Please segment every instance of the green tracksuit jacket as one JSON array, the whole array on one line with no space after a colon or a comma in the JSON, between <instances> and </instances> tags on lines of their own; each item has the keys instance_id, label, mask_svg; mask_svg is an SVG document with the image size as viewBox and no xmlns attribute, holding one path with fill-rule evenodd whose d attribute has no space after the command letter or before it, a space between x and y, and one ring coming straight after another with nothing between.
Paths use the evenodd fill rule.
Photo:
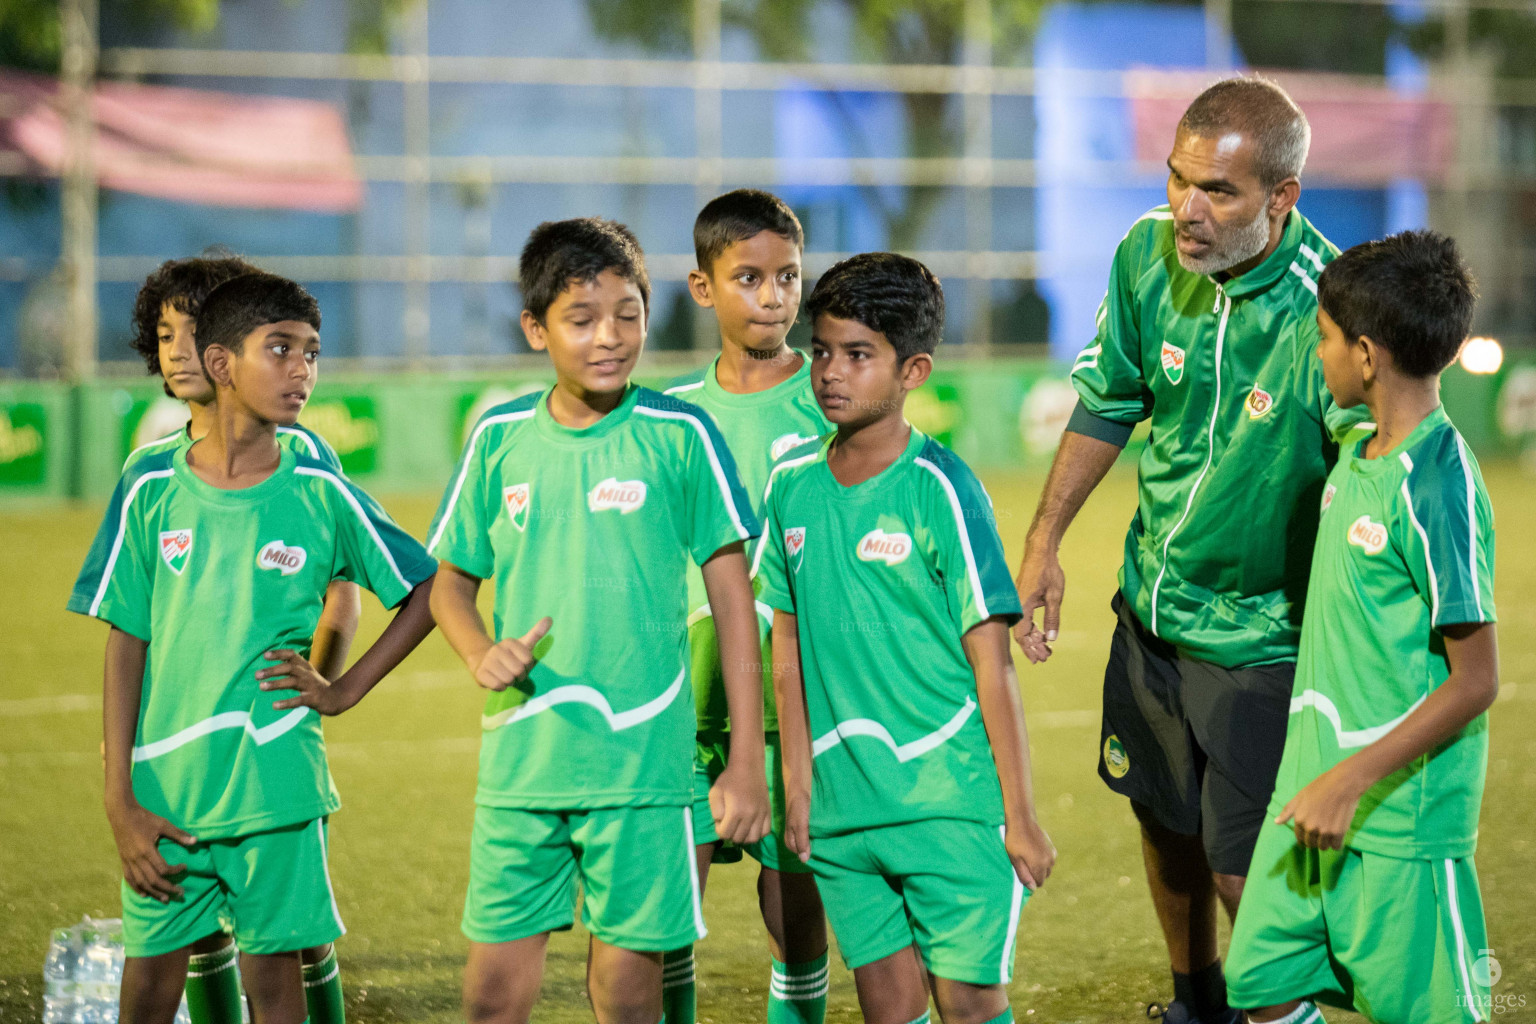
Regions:
<instances>
[{"instance_id":1,"label":"green tracksuit jacket","mask_svg":"<svg viewBox=\"0 0 1536 1024\"><path fill-rule=\"evenodd\" d=\"M1339 410L1326 388L1317 352L1317 276L1338 250L1297 211L1291 212L1279 247L1256 268L1228 281L1186 271L1177 262L1172 214L1164 205L1139 218L1117 249L1095 339L1077 358L1071 376L1081 404L1068 429L1124 442L1130 426L1150 417L1150 436L1139 462L1139 505L1126 538L1120 588L1143 625L1192 656L1228 667L1295 660L1322 487L1337 454L1336 432L1363 417L1364 410Z\"/></svg>"}]
</instances>

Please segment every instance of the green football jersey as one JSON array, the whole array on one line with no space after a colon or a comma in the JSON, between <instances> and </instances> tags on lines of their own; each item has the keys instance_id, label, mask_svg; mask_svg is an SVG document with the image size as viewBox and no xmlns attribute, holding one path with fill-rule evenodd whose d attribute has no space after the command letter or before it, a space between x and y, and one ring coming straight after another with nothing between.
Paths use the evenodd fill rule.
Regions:
<instances>
[{"instance_id":1,"label":"green football jersey","mask_svg":"<svg viewBox=\"0 0 1536 1024\"><path fill-rule=\"evenodd\" d=\"M664 392L695 404L710 414L733 455L743 485L761 520L763 491L773 462L792 449L822 436L830 427L811 390L808 358L802 353L800 366L790 378L766 390L749 394L735 394L721 387L717 378L718 356L703 369L677 379ZM717 649L712 658L695 660L696 671L702 662L710 668L693 679L698 731L719 732L729 728L729 716ZM689 625L711 614L700 569L690 565L688 575ZM777 714L772 690L771 665L764 665L764 731L777 730ZM771 609L759 604L760 626L765 637L771 629Z\"/></svg>"},{"instance_id":2,"label":"green football jersey","mask_svg":"<svg viewBox=\"0 0 1536 1024\"><path fill-rule=\"evenodd\" d=\"M1337 408L1324 384L1318 346L1316 278L1338 251L1299 212L1291 211L1277 250L1245 275L1223 281L1184 270L1177 260L1173 216L1165 205L1138 219L1117 249L1106 296L1097 314L1097 337L1076 359L1070 378L1088 412L1123 425L1150 419L1150 434L1139 460L1139 507L1126 537L1120 587L1139 620L1150 631L1201 659L1230 667L1294 660L1303 614L1306 562L1315 535L1317 498L1338 451L1334 436L1365 413Z\"/></svg>"},{"instance_id":3,"label":"green football jersey","mask_svg":"<svg viewBox=\"0 0 1536 1024\"><path fill-rule=\"evenodd\" d=\"M340 801L328 773L319 714L307 707L274 712L272 705L293 691L261 691L254 673L273 664L262 655L286 647L307 655L329 583L337 578L359 583L392 608L435 571L435 562L368 495L332 468L284 447L278 469L262 483L236 491L216 488L197 477L186 465L187 447L177 446L136 460L118 486L68 603L69 610L101 619L149 644L133 755L132 786L140 804L200 838L229 838L305 821L336 811Z\"/></svg>"},{"instance_id":4,"label":"green football jersey","mask_svg":"<svg viewBox=\"0 0 1536 1024\"><path fill-rule=\"evenodd\" d=\"M321 435L296 423L293 427L276 427L278 445L291 449L297 454L306 456L337 472L342 470L339 456ZM180 447L189 447L193 443L189 432L190 423L182 428L132 450L125 460L123 471L127 472L138 460Z\"/></svg>"},{"instance_id":5,"label":"green football jersey","mask_svg":"<svg viewBox=\"0 0 1536 1024\"><path fill-rule=\"evenodd\" d=\"M991 616L1013 623L1021 617L1021 605L1004 556L990 499L970 469L952 452L914 428L904 453L880 474L849 488L838 483L825 461L832 438L793 451L775 466L767 486L764 533L753 566L765 604L797 616L801 666L813 746L812 834L825 835L936 818L954 818L1001 825L1003 818L1000 785L978 705L975 675L961 645L961 635Z\"/></svg>"},{"instance_id":6,"label":"green football jersey","mask_svg":"<svg viewBox=\"0 0 1536 1024\"><path fill-rule=\"evenodd\" d=\"M1275 815L1302 788L1342 760L1386 735L1449 677L1441 627L1448 624L1494 622L1494 523L1478 464L1442 409L1436 409L1392 452L1374 459L1363 459L1365 430L1351 436L1325 487L1287 737L1270 812ZM1384 855L1419 858L1458 858L1473 855L1487 760L1487 715L1483 714L1435 750L1378 783L1365 795L1345 840L1346 845Z\"/></svg>"},{"instance_id":7,"label":"green football jersey","mask_svg":"<svg viewBox=\"0 0 1536 1024\"><path fill-rule=\"evenodd\" d=\"M632 385L620 404L595 424L579 431L561 425L548 413L548 390L489 409L476 424L432 527L428 547L438 558L482 579L494 579L494 639L518 638L548 615L553 628L536 649L538 661L525 683L486 698L476 800L480 805L554 810L639 805L689 805L692 801L692 765L695 737L687 652L686 564L705 561L723 547L758 536L759 527L728 450L707 413L687 403Z\"/></svg>"}]
</instances>

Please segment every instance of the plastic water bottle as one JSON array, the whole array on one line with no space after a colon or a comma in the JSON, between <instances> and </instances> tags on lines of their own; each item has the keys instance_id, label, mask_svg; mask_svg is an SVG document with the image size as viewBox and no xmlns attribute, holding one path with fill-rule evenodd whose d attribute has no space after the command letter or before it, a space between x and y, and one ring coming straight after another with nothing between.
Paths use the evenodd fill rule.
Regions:
<instances>
[{"instance_id":1,"label":"plastic water bottle","mask_svg":"<svg viewBox=\"0 0 1536 1024\"><path fill-rule=\"evenodd\" d=\"M124 955L120 919L94 919L86 916L75 926L54 930L44 965L44 1024L117 1024ZM177 1012L176 1024L191 1024L184 998Z\"/></svg>"}]
</instances>

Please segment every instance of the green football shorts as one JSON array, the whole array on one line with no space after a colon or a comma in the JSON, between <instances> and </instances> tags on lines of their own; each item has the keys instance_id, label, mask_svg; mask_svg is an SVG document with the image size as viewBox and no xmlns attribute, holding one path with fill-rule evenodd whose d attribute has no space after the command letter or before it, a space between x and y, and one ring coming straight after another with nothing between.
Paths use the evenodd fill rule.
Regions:
<instances>
[{"instance_id":1,"label":"green football shorts","mask_svg":"<svg viewBox=\"0 0 1536 1024\"><path fill-rule=\"evenodd\" d=\"M628 950L662 952L684 947L706 935L694 849L691 808L674 806L646 806L557 811L477 806L472 836L470 878L461 931L475 943L501 943L572 927L578 882L582 892L582 922L600 941Z\"/></svg>"},{"instance_id":2,"label":"green football shorts","mask_svg":"<svg viewBox=\"0 0 1536 1024\"><path fill-rule=\"evenodd\" d=\"M189 849L162 837L157 848L168 864L183 866L184 872L171 878L185 893L167 903L136 894L125 881L122 886L124 952L131 957L156 956L178 950L217 932L232 933L241 951L258 955L288 952L328 944L345 933L333 893L327 867L328 828L324 818L233 838L201 841Z\"/></svg>"},{"instance_id":3,"label":"green football shorts","mask_svg":"<svg viewBox=\"0 0 1536 1024\"><path fill-rule=\"evenodd\" d=\"M807 874L812 870L783 842L786 809L779 732L765 733L765 769L772 816L772 831L760 841L742 846L722 842L712 857L712 863L731 863L741 860L743 849L764 867L790 874ZM697 739L694 767L694 799L692 814L695 839L699 845L719 842L708 798L710 788L727 766L729 733L711 735L700 734Z\"/></svg>"},{"instance_id":4,"label":"green football shorts","mask_svg":"<svg viewBox=\"0 0 1536 1024\"><path fill-rule=\"evenodd\" d=\"M1243 1009L1260 1008L1306 998L1357 1011L1382 1024L1462 1024L1490 1019L1490 972L1498 972L1487 942L1481 899L1473 859L1401 859L1348 848L1338 851L1309 849L1297 843L1290 827L1271 823L1262 828L1234 928L1226 970L1230 1004Z\"/></svg>"},{"instance_id":5,"label":"green football shorts","mask_svg":"<svg viewBox=\"0 0 1536 1024\"><path fill-rule=\"evenodd\" d=\"M847 968L857 970L916 943L928 970L938 977L977 985L1006 984L1012 979L1016 934L1021 911L1029 894L1017 876L1003 844L1002 827L955 819L934 819L811 839L812 865L825 908Z\"/></svg>"}]
</instances>

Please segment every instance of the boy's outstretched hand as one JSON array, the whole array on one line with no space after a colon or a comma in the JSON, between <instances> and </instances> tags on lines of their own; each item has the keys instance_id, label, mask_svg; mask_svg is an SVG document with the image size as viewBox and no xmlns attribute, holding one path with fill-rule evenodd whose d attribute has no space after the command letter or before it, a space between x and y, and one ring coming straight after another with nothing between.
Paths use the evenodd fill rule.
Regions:
<instances>
[{"instance_id":1,"label":"boy's outstretched hand","mask_svg":"<svg viewBox=\"0 0 1536 1024\"><path fill-rule=\"evenodd\" d=\"M1276 824L1290 824L1299 843L1313 849L1341 849L1344 837L1353 821L1360 801L1365 791L1347 762L1342 762L1312 781L1287 803L1276 820Z\"/></svg>"},{"instance_id":2,"label":"boy's outstretched hand","mask_svg":"<svg viewBox=\"0 0 1536 1024\"><path fill-rule=\"evenodd\" d=\"M1032 892L1042 886L1052 872L1057 855L1055 847L1047 834L1032 816L1023 821L1007 825L1005 832L1005 847L1018 879Z\"/></svg>"},{"instance_id":3,"label":"boy's outstretched hand","mask_svg":"<svg viewBox=\"0 0 1536 1024\"><path fill-rule=\"evenodd\" d=\"M764 774L760 768L763 759L758 756L756 764L744 763L746 759L732 759L709 791L709 801L717 832L722 839L739 844L755 843L771 830L772 816Z\"/></svg>"},{"instance_id":4,"label":"boy's outstretched hand","mask_svg":"<svg viewBox=\"0 0 1536 1024\"><path fill-rule=\"evenodd\" d=\"M478 685L489 690L502 691L526 679L537 660L532 651L551 629L553 620L547 616L542 618L521 638L508 638L489 647L477 658L470 660L468 665Z\"/></svg>"},{"instance_id":5,"label":"boy's outstretched hand","mask_svg":"<svg viewBox=\"0 0 1536 1024\"><path fill-rule=\"evenodd\" d=\"M108 802L107 814L121 861L124 879L137 894L166 903L183 894L183 888L169 880L184 869L180 866L171 866L158 851L158 840L163 836L189 848L198 841L165 819L145 809L135 801Z\"/></svg>"}]
</instances>

